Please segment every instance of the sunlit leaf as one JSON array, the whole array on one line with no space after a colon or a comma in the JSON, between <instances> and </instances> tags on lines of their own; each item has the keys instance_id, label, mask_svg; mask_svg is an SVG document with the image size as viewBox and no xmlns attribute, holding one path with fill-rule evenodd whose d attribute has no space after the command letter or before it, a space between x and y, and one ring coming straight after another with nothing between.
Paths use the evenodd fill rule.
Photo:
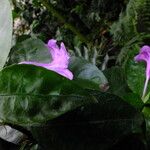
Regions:
<instances>
[{"instance_id":1,"label":"sunlit leaf","mask_svg":"<svg viewBox=\"0 0 150 150\"><path fill-rule=\"evenodd\" d=\"M10 0L1 0L0 3L0 69L2 69L5 64L11 47L12 31L12 20L11 7L9 1Z\"/></svg>"}]
</instances>

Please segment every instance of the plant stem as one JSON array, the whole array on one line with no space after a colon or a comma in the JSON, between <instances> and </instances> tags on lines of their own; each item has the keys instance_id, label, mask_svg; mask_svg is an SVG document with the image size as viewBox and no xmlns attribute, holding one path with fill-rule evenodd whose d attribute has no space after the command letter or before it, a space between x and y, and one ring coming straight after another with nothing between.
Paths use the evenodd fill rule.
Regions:
<instances>
[{"instance_id":1,"label":"plant stem","mask_svg":"<svg viewBox=\"0 0 150 150\"><path fill-rule=\"evenodd\" d=\"M64 23L66 29L67 28L70 30L79 37L80 40L85 43L88 43L88 41L84 35L80 33L80 31L72 24L67 22L67 19L63 15L59 13L60 12L56 10L51 3L46 0L41 0L41 3L46 7L49 12L50 12L58 19L62 22Z\"/></svg>"},{"instance_id":2,"label":"plant stem","mask_svg":"<svg viewBox=\"0 0 150 150\"><path fill-rule=\"evenodd\" d=\"M146 78L143 91L142 99L144 99L147 89L149 78L147 76Z\"/></svg>"}]
</instances>

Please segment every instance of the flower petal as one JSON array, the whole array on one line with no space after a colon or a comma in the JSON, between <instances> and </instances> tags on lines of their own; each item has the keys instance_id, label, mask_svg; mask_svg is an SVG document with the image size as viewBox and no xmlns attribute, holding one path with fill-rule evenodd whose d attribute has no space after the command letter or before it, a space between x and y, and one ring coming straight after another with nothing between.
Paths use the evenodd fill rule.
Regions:
<instances>
[{"instance_id":1,"label":"flower petal","mask_svg":"<svg viewBox=\"0 0 150 150\"><path fill-rule=\"evenodd\" d=\"M49 40L47 45L50 53L52 57L53 60L57 59L57 58L59 54L59 48L57 44L57 41L53 39L52 39L50 40Z\"/></svg>"},{"instance_id":2,"label":"flower petal","mask_svg":"<svg viewBox=\"0 0 150 150\"><path fill-rule=\"evenodd\" d=\"M61 75L66 77L67 78L71 80L73 79L73 75L71 71L67 69L61 68L56 68L52 66L52 67L48 64L43 63L31 62L25 61L18 64L29 64L37 66L42 67L55 72Z\"/></svg>"},{"instance_id":3,"label":"flower petal","mask_svg":"<svg viewBox=\"0 0 150 150\"><path fill-rule=\"evenodd\" d=\"M144 46L140 49L140 53L136 56L135 57L135 61L146 61L146 63L149 63L150 59L150 47L148 46Z\"/></svg>"},{"instance_id":4,"label":"flower petal","mask_svg":"<svg viewBox=\"0 0 150 150\"><path fill-rule=\"evenodd\" d=\"M53 49L57 48L55 49L59 49L58 44L57 46L57 41L53 39L52 39L48 41L48 44L47 44L49 48Z\"/></svg>"},{"instance_id":5,"label":"flower petal","mask_svg":"<svg viewBox=\"0 0 150 150\"><path fill-rule=\"evenodd\" d=\"M64 45L64 43L61 43L60 49L56 43L56 40L49 40L48 45L49 50L51 55L52 55L52 59L51 66L61 68L67 68L69 63L69 58L70 58L68 53Z\"/></svg>"},{"instance_id":6,"label":"flower petal","mask_svg":"<svg viewBox=\"0 0 150 150\"><path fill-rule=\"evenodd\" d=\"M54 71L61 75L66 77L67 78L71 80L73 79L73 75L72 72L67 69L68 67L69 62L69 58L70 58L68 53L65 47L64 43L61 43L60 48L59 47L57 44L57 41L53 39L49 40L47 45L50 53L52 57L52 62L48 63L42 63L29 61L25 61L18 64L30 64L46 68L47 69Z\"/></svg>"},{"instance_id":7,"label":"flower petal","mask_svg":"<svg viewBox=\"0 0 150 150\"><path fill-rule=\"evenodd\" d=\"M28 61L23 61L25 62L21 62L18 64L29 64L37 66L43 67L47 69L49 69L49 64L45 63L41 63Z\"/></svg>"},{"instance_id":8,"label":"flower petal","mask_svg":"<svg viewBox=\"0 0 150 150\"><path fill-rule=\"evenodd\" d=\"M135 55L135 59L134 57L135 61L145 61L147 65L146 66L146 78L144 86L142 98L144 98L146 93L148 82L148 81L150 78L150 47L146 45L144 46L140 49L140 53L136 56Z\"/></svg>"},{"instance_id":9,"label":"flower petal","mask_svg":"<svg viewBox=\"0 0 150 150\"><path fill-rule=\"evenodd\" d=\"M65 77L71 80L73 79L73 75L71 71L67 69L57 68L53 69L49 69L52 70Z\"/></svg>"},{"instance_id":10,"label":"flower petal","mask_svg":"<svg viewBox=\"0 0 150 150\"><path fill-rule=\"evenodd\" d=\"M141 53L136 56L135 57L135 61L146 61L147 62L149 58L149 54L148 56L147 52L143 52Z\"/></svg>"},{"instance_id":11,"label":"flower petal","mask_svg":"<svg viewBox=\"0 0 150 150\"><path fill-rule=\"evenodd\" d=\"M143 46L140 50L140 52L149 52L150 54L150 47L147 45Z\"/></svg>"}]
</instances>

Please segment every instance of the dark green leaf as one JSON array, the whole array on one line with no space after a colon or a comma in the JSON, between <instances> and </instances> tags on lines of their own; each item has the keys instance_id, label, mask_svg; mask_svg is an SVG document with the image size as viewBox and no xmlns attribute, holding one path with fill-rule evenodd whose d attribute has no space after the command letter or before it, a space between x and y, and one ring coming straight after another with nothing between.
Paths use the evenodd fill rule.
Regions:
<instances>
[{"instance_id":1,"label":"dark green leaf","mask_svg":"<svg viewBox=\"0 0 150 150\"><path fill-rule=\"evenodd\" d=\"M145 119L145 122L146 126L145 124L146 128L145 131L147 132L145 132L148 146L148 149L150 149L150 107L148 103L143 109L143 111L142 111L144 115Z\"/></svg>"},{"instance_id":2,"label":"dark green leaf","mask_svg":"<svg viewBox=\"0 0 150 150\"><path fill-rule=\"evenodd\" d=\"M40 126L32 126L29 130L32 132L33 136L38 142L41 146L43 150L49 150L50 147L53 150L105 150L109 148L114 144L125 136L129 134L137 133L141 133L141 125L143 122L143 118L141 114L137 111L130 105L122 100L117 96L105 93L100 93L102 92L87 90L98 102L97 104L92 104L80 107L73 111L67 113L55 119L48 122L44 125Z\"/></svg>"},{"instance_id":3,"label":"dark green leaf","mask_svg":"<svg viewBox=\"0 0 150 150\"><path fill-rule=\"evenodd\" d=\"M12 31L12 22L11 7L9 3L9 0L1 0L0 3L0 69L2 69L5 64L11 47Z\"/></svg>"},{"instance_id":4,"label":"dark green leaf","mask_svg":"<svg viewBox=\"0 0 150 150\"><path fill-rule=\"evenodd\" d=\"M125 72L123 68L116 67L112 67L112 68L105 70L105 72L104 73L108 80L109 84L109 88L108 92L111 93L112 93L120 97L130 104L134 106L136 108L140 110L142 109L143 105L143 103L139 95L132 93L131 93L130 89L129 89L127 84Z\"/></svg>"},{"instance_id":5,"label":"dark green leaf","mask_svg":"<svg viewBox=\"0 0 150 150\"><path fill-rule=\"evenodd\" d=\"M144 104L140 96L136 94L129 92L131 93L125 93L127 94L123 96L123 99L130 104L139 110L141 110L142 109Z\"/></svg>"},{"instance_id":6,"label":"dark green leaf","mask_svg":"<svg viewBox=\"0 0 150 150\"><path fill-rule=\"evenodd\" d=\"M124 69L117 67L112 67L112 68L105 70L105 72L104 73L108 80L109 85L109 89L108 92L112 93L118 96L122 97L129 91L126 81Z\"/></svg>"},{"instance_id":7,"label":"dark green leaf","mask_svg":"<svg viewBox=\"0 0 150 150\"><path fill-rule=\"evenodd\" d=\"M129 60L129 61L126 67L127 81L128 85L133 92L141 96L142 96L143 88L144 88L145 76L145 72L146 66L145 68L145 63L137 63L133 60ZM150 86L148 86L147 94L150 90Z\"/></svg>"},{"instance_id":8,"label":"dark green leaf","mask_svg":"<svg viewBox=\"0 0 150 150\"><path fill-rule=\"evenodd\" d=\"M83 89L76 83L52 71L43 68L30 65L14 65L3 69L0 73L0 118L3 122L15 124L20 125L28 125L41 123L59 116L67 112L85 104L91 102L95 101L89 96L87 92Z\"/></svg>"}]
</instances>

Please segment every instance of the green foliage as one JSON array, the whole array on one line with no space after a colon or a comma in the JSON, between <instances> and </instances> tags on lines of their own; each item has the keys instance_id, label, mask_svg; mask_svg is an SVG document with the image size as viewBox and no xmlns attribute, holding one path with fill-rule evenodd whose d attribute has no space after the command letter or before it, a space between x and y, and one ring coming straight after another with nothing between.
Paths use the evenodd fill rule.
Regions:
<instances>
[{"instance_id":1,"label":"green foliage","mask_svg":"<svg viewBox=\"0 0 150 150\"><path fill-rule=\"evenodd\" d=\"M123 68L117 67L112 67L112 68L105 70L104 75L105 73L106 78L108 79L109 87L109 88L108 92L112 93L118 96L122 97L129 91L127 86L125 74Z\"/></svg>"},{"instance_id":2,"label":"green foliage","mask_svg":"<svg viewBox=\"0 0 150 150\"><path fill-rule=\"evenodd\" d=\"M111 32L113 36L113 38L114 44L120 47L121 47L120 53L118 56L118 62L121 62L125 60L128 56L128 52L132 49L138 44L138 45L142 43L145 40L150 38L150 36L147 37L148 34L149 35L148 29L149 31L149 25L147 20L150 20L148 19L149 15L149 9L147 8L149 4L150 3L146 0L130 0L127 6L126 11L121 13L120 16L119 21L115 22L111 27ZM144 15L143 20L139 18L142 16L141 9L147 13L142 14ZM146 35L143 34L143 30L146 34ZM139 26L140 26L141 30L139 30ZM145 32L146 31L148 32Z\"/></svg>"},{"instance_id":3,"label":"green foliage","mask_svg":"<svg viewBox=\"0 0 150 150\"><path fill-rule=\"evenodd\" d=\"M13 64L25 61L35 61L39 62L48 63L51 61L49 56L49 52L45 44L39 39L36 39L30 38L19 42L13 47L9 56L9 60L8 61L7 66ZM70 58L69 69L73 72L74 76L74 79L78 81L78 82L82 82L83 85L86 86L95 88L95 86L99 89L101 85L103 85L107 84L107 80L105 76L103 74L96 66L84 59L79 57L72 57ZM91 82L92 80L93 84Z\"/></svg>"},{"instance_id":4,"label":"green foliage","mask_svg":"<svg viewBox=\"0 0 150 150\"><path fill-rule=\"evenodd\" d=\"M0 71L0 120L2 124L7 124L23 133L22 141L13 149L28 150L77 150L128 150L148 150L150 146L150 111L149 106L150 102L149 95L146 96L146 102L141 100L141 96L143 89L145 78L145 63L134 63L134 57L139 51L141 45L145 44L149 44L150 33L149 22L149 8L150 4L149 0L92 0L88 1L84 0L17 0L12 0L13 6L14 30L14 36L13 47L9 54L8 61L5 65L5 68ZM50 38L55 38L58 42L63 41L70 53L69 70L75 75L72 81L52 71L48 70L44 68L31 65L19 65L18 63L24 61L34 61L44 63L52 62L49 56L48 49L45 44ZM2 44L6 46L9 45L8 40L5 36L0 35L3 42L5 37L6 42ZM5 50L0 48L0 58ZM5 22L1 20L5 17L0 17L0 24ZM116 62L120 63L121 67L117 66ZM0 8L0 15L4 10ZM103 72L97 68L103 68ZM0 141L0 146L4 142ZM0 29L0 32L5 31ZM147 93L149 94L149 87Z\"/></svg>"},{"instance_id":5,"label":"green foliage","mask_svg":"<svg viewBox=\"0 0 150 150\"><path fill-rule=\"evenodd\" d=\"M87 93L75 82L69 80L49 70L34 66L30 65L16 65L3 69L0 73L0 103L1 101L0 110L0 117L3 122L15 124L20 125L38 124L57 117L63 114L68 111L80 106L86 103L93 102L95 101L90 97L86 97Z\"/></svg>"},{"instance_id":6,"label":"green foliage","mask_svg":"<svg viewBox=\"0 0 150 150\"><path fill-rule=\"evenodd\" d=\"M129 90L130 86L130 83L133 84L132 80L136 80L134 79L133 78L133 73L131 76L131 73L127 72L127 78L125 74L126 74L124 69L120 67L113 67L109 69L107 69L104 73L104 75L107 77L109 85L109 88L107 92L114 94L122 98L122 99L130 104L137 109L141 111L141 110L143 107L143 103L140 97L140 95L132 93L130 89ZM129 72L130 67L128 66L129 67L128 70ZM133 72L135 71L134 69ZM127 83L128 80L128 85ZM129 88L128 86L129 84Z\"/></svg>"},{"instance_id":7,"label":"green foliage","mask_svg":"<svg viewBox=\"0 0 150 150\"><path fill-rule=\"evenodd\" d=\"M9 59L7 65L8 65L21 62L26 61L33 61L49 63L51 59L49 55L50 55L48 49L45 44L46 43L44 43L39 39L29 38L27 39L17 43L11 50L11 53L9 55Z\"/></svg>"},{"instance_id":8,"label":"green foliage","mask_svg":"<svg viewBox=\"0 0 150 150\"><path fill-rule=\"evenodd\" d=\"M113 35L113 40L118 44L122 46L125 44L134 37L138 35L136 27L137 23L137 14L139 13L138 10L141 6L142 5L144 0L130 0L127 6L126 11L121 13L120 16L119 21L114 23L111 28L111 32Z\"/></svg>"},{"instance_id":9,"label":"green foliage","mask_svg":"<svg viewBox=\"0 0 150 150\"><path fill-rule=\"evenodd\" d=\"M76 51L76 48L80 49L81 53L84 53L84 47L88 47L87 48L90 58L95 55L96 61L95 61L100 69L102 64L103 58L112 46L111 41L109 34L109 29L112 21L117 20L120 12L125 6L125 1L117 1L117 2L113 0L109 1L105 1L101 0L95 1L96 0L88 1L83 0L77 1L73 0L73 1L60 0L56 1L41 0L35 1L34 0L28 1L23 0L18 2L14 1L14 11L15 16L19 17L20 21L22 22L21 26L17 27L18 28L13 31L17 31L16 36L20 35L22 33L30 34L31 36L35 36L41 39L46 42L50 38L57 38L58 41L63 40L68 47L74 51ZM97 53L95 54L93 46L96 48ZM14 23L16 22L16 17Z\"/></svg>"},{"instance_id":10,"label":"green foliage","mask_svg":"<svg viewBox=\"0 0 150 150\"><path fill-rule=\"evenodd\" d=\"M101 17L99 18L106 18L110 20L113 20L118 19L118 14L119 14L121 10L124 6L125 1L117 0L119 1L111 0L91 0L91 7L89 12L92 13L92 12L97 13L99 13L97 14Z\"/></svg>"},{"instance_id":11,"label":"green foliage","mask_svg":"<svg viewBox=\"0 0 150 150\"><path fill-rule=\"evenodd\" d=\"M141 6L140 6L138 11L141 13L138 13L137 24L137 30L138 32L142 32L146 34L150 34L150 8L149 10L150 6L150 1L149 0L145 0L145 2L144 0Z\"/></svg>"},{"instance_id":12,"label":"green foliage","mask_svg":"<svg viewBox=\"0 0 150 150\"><path fill-rule=\"evenodd\" d=\"M0 36L1 34L0 43L0 70L2 69L5 64L6 61L11 47L12 31L12 20L11 11L11 7L8 0L1 0L0 3Z\"/></svg>"},{"instance_id":13,"label":"green foliage","mask_svg":"<svg viewBox=\"0 0 150 150\"><path fill-rule=\"evenodd\" d=\"M21 126L30 133L39 145L39 148L36 146L27 145L21 147L24 149L41 149L48 150L50 146L52 149L63 150L70 149L74 150L77 149L84 150L86 149L91 150L96 148L103 149L110 148L115 144L120 143L122 138L136 134L142 134L142 130L141 126L143 122L143 117L135 108L120 98L114 95L94 90L91 86L87 87L78 80L71 81L53 72L40 67L29 65L12 65L14 66L7 67L0 72L0 101L1 103L0 108L1 120L6 123L12 124L17 126ZM77 67L72 66L76 72L80 72L80 66L86 66L82 59L75 65ZM35 143L31 139L30 143ZM88 78L92 81L93 82L92 78ZM91 69L89 66L87 70ZM91 145L88 144L90 140ZM76 78L80 78L77 75ZM68 144L68 138L70 139Z\"/></svg>"},{"instance_id":14,"label":"green foliage","mask_svg":"<svg viewBox=\"0 0 150 150\"><path fill-rule=\"evenodd\" d=\"M102 150L109 149L115 144L120 142L120 138L124 138L126 136L130 134L141 133L141 126L143 119L141 115L131 106L122 100L118 97L107 93L103 93L96 91L91 92L89 89L89 93L98 101L98 103L85 106L79 108L75 110L65 114L47 123L42 126L32 126L29 130L32 132L33 136L38 142L43 150L48 150L50 146L52 150L75 150L77 149L82 150L93 150L98 149ZM124 146L126 145L124 142Z\"/></svg>"},{"instance_id":15,"label":"green foliage","mask_svg":"<svg viewBox=\"0 0 150 150\"><path fill-rule=\"evenodd\" d=\"M99 85L100 88L100 85L104 85L108 83L107 79L106 78L102 72L94 65L85 60L85 59L77 57L72 57L70 60L69 69L74 73L74 77L75 81L77 79L83 79L83 80L85 79L91 81L95 82L94 83ZM88 82L87 80L86 82Z\"/></svg>"},{"instance_id":16,"label":"green foliage","mask_svg":"<svg viewBox=\"0 0 150 150\"><path fill-rule=\"evenodd\" d=\"M134 60L130 60L128 63L126 71L128 72L126 72L127 76L127 81L129 86L133 92L141 96L142 96L143 89L145 80L145 64L143 63L135 63Z\"/></svg>"},{"instance_id":17,"label":"green foliage","mask_svg":"<svg viewBox=\"0 0 150 150\"><path fill-rule=\"evenodd\" d=\"M143 108L144 104L142 100L141 99L140 95L130 92L126 93L123 97L123 99L134 107L138 110L141 111Z\"/></svg>"}]
</instances>

